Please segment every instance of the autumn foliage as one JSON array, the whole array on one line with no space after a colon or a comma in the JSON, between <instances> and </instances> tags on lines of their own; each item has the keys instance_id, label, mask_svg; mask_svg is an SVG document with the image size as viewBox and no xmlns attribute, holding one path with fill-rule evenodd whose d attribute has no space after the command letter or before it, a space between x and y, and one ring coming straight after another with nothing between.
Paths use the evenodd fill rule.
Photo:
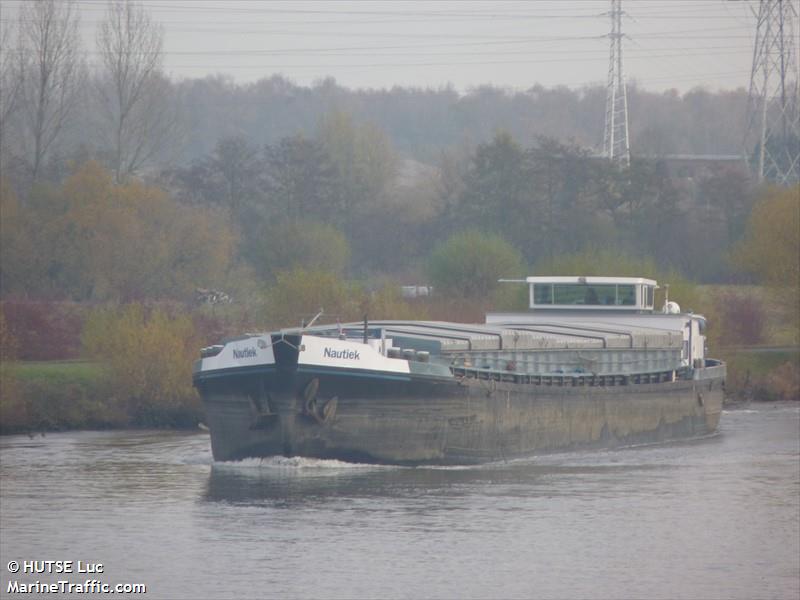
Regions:
<instances>
[{"instance_id":1,"label":"autumn foliage","mask_svg":"<svg viewBox=\"0 0 800 600\"><path fill-rule=\"evenodd\" d=\"M731 292L726 292L715 297L719 318L723 326L716 340L721 346L749 346L764 343L767 317L763 301L755 295Z\"/></svg>"},{"instance_id":2,"label":"autumn foliage","mask_svg":"<svg viewBox=\"0 0 800 600\"><path fill-rule=\"evenodd\" d=\"M737 258L741 266L755 274L768 285L779 286L796 286L800 285L800 219L800 185L789 188L772 188L765 193L756 205L750 217L745 238L739 250Z\"/></svg>"},{"instance_id":3,"label":"autumn foliage","mask_svg":"<svg viewBox=\"0 0 800 600\"><path fill-rule=\"evenodd\" d=\"M0 306L0 426L9 423L13 426L25 421L26 417L24 405L20 393L20 387L11 364L17 357L17 341L11 333L7 325L2 306Z\"/></svg>"},{"instance_id":4,"label":"autumn foliage","mask_svg":"<svg viewBox=\"0 0 800 600\"><path fill-rule=\"evenodd\" d=\"M41 300L29 300L13 298L2 302L2 310L5 316L7 329L17 342L18 350L15 358L26 361L35 361L77 359L81 357L80 336L84 319L89 307L74 302Z\"/></svg>"},{"instance_id":5,"label":"autumn foliage","mask_svg":"<svg viewBox=\"0 0 800 600\"><path fill-rule=\"evenodd\" d=\"M96 309L89 317L84 328L83 339L86 355L107 366L109 390L112 402L116 402L134 424L152 426L187 425L200 419L200 405L198 396L192 385L191 369L200 344L191 318L184 314L175 314L160 308L149 309L141 304L130 304L125 306Z\"/></svg>"},{"instance_id":6,"label":"autumn foliage","mask_svg":"<svg viewBox=\"0 0 800 600\"><path fill-rule=\"evenodd\" d=\"M746 235L735 256L735 260L740 266L754 275L758 281L768 286L786 311L788 324L797 331L800 324L800 196L800 185L788 188L772 188L765 193L756 205L748 222Z\"/></svg>"},{"instance_id":7,"label":"autumn foliage","mask_svg":"<svg viewBox=\"0 0 800 600\"><path fill-rule=\"evenodd\" d=\"M211 287L223 277L231 259L233 238L225 223L209 209L190 208L174 201L162 190L134 181L121 185L115 184L110 173L97 163L88 162L59 187L37 186L23 208L9 189L2 189L3 229L3 251L0 263L4 293L22 293L82 300L128 300L146 298L188 298L195 287Z\"/></svg>"},{"instance_id":8,"label":"autumn foliage","mask_svg":"<svg viewBox=\"0 0 800 600\"><path fill-rule=\"evenodd\" d=\"M282 327L299 326L303 323L307 323L322 309L321 323L361 321L365 315L371 319L385 319L424 318L426 314L424 307L411 305L401 297L399 285L389 282L374 290L367 290L356 282L347 280L329 271L298 268L278 273L276 282L267 293L267 304L264 311L267 324L272 327Z\"/></svg>"}]
</instances>

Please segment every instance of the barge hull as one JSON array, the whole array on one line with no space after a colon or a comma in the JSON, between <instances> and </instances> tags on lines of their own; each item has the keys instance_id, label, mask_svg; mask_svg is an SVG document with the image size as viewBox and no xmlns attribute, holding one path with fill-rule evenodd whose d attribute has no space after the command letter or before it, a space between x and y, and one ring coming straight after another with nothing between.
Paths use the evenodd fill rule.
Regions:
<instances>
[{"instance_id":1,"label":"barge hull","mask_svg":"<svg viewBox=\"0 0 800 600\"><path fill-rule=\"evenodd\" d=\"M281 455L400 465L463 465L505 460L545 453L659 443L708 435L716 431L723 400L724 364L694 370L691 378L659 383L631 383L608 386L546 385L466 378L445 379L379 374L355 376L334 372L306 372L293 368L222 377L199 382L210 430L214 459L222 461Z\"/></svg>"}]
</instances>

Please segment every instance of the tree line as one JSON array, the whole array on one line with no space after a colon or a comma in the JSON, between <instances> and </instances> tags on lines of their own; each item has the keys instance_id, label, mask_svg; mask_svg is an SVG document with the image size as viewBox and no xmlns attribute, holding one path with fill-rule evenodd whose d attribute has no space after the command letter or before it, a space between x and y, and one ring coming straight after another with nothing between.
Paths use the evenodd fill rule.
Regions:
<instances>
[{"instance_id":1,"label":"tree line","mask_svg":"<svg viewBox=\"0 0 800 600\"><path fill-rule=\"evenodd\" d=\"M674 151L731 151L738 147L742 93L692 91L683 96L630 91L634 131L648 132L637 153L629 169L618 169L586 148L601 126L603 102L598 90L543 89L512 92L483 87L461 96L452 90L345 90L329 79L306 89L278 76L241 86L221 76L173 83L163 74L163 29L134 1L110 0L95 41L100 66L90 73L77 35L78 13L73 0L23 3L18 21L2 30L0 130L4 224L4 247L3 293L59 295L82 301L140 296L185 297L193 287L242 287L246 282L273 283L279 272L296 267L312 267L363 279L387 275L414 283L429 276L423 264L440 243L459 232L473 231L502 238L529 268L560 255L612 248L633 256L645 256L698 280L727 281L742 277L728 257L741 238L759 192L742 170L720 168L690 180L675 177L658 155ZM175 273L175 283L165 283L164 273ZM191 151L178 149L188 139Z\"/></svg>"},{"instance_id":2,"label":"tree line","mask_svg":"<svg viewBox=\"0 0 800 600\"><path fill-rule=\"evenodd\" d=\"M557 256L610 247L629 255L653 257L658 265L680 271L698 280L723 281L739 277L728 256L741 238L758 192L742 169L730 168L715 169L691 181L673 176L664 161L634 158L630 168L621 169L575 145L541 137L527 148L506 132L472 149L442 154L439 167L409 174L407 166L381 131L359 124L346 114L327 115L314 137L291 136L259 149L242 137L222 139L208 156L162 174L161 183L183 202L224 209L240 236L242 256L268 278L278 265L290 265L302 255L359 276L390 273L404 279L425 277L420 265L441 241L459 232L474 230L501 237L519 252L524 263L530 267ZM313 238L324 251L312 252Z\"/></svg>"},{"instance_id":3,"label":"tree line","mask_svg":"<svg viewBox=\"0 0 800 600\"><path fill-rule=\"evenodd\" d=\"M22 3L18 20L0 27L0 162L19 195L36 180L60 181L72 165L92 158L108 166L118 183L131 175L152 176L166 164L180 168L213 152L220 140L243 136L257 148L297 135L312 137L328 114L342 113L382 131L400 156L438 166L443 152L464 152L492 139L500 131L511 131L520 144L531 147L540 136L564 140L583 148L599 148L603 129L605 90L600 86L546 88L540 85L517 91L482 85L461 94L448 85L437 89L403 88L360 90L345 89L330 78L306 87L276 73L253 83L239 84L223 73L198 79L170 80L163 68L164 31L141 4L125 0L109 0L92 47L83 47L78 34L79 16L75 0L45 0ZM740 154L748 95L744 89L715 92L697 88L681 95L675 90L657 94L639 88L633 83L629 90L633 154L643 157L674 153ZM94 52L99 59L90 67L86 52Z\"/></svg>"},{"instance_id":4,"label":"tree line","mask_svg":"<svg viewBox=\"0 0 800 600\"><path fill-rule=\"evenodd\" d=\"M749 233L747 227L760 192L740 170L713 172L690 185L671 176L662 162L637 160L623 170L578 148L545 138L526 149L508 134L500 134L467 155L450 157L444 167L406 181L395 153L380 131L360 126L343 114L334 114L313 138L291 136L259 149L243 138L222 139L212 153L183 168L167 170L148 183L135 179L117 183L113 172L93 160L79 166L59 184L35 184L23 202L4 181L0 195L3 249L0 259L2 294L88 301L123 301L150 298L189 300L197 288L255 293L274 284L281 272L305 268L363 280L429 283L447 269L429 269L431 258L448 239L469 232L495 238L512 249L517 259L503 261L512 271L531 271L558 257L611 249L621 255L652 259L659 269L672 270L699 281L747 281L748 274L731 257ZM771 244L754 237L751 243Z\"/></svg>"}]
</instances>

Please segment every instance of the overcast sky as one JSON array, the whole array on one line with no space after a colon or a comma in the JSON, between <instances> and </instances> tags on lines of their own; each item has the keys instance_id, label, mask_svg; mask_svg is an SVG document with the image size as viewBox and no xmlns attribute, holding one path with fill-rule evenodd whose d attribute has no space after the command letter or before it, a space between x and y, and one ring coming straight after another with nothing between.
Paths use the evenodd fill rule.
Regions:
<instances>
[{"instance_id":1,"label":"overcast sky","mask_svg":"<svg viewBox=\"0 0 800 600\"><path fill-rule=\"evenodd\" d=\"M240 83L280 74L303 86L331 76L342 86L355 88L432 87L454 86L460 92L483 83L523 90L534 86L604 84L607 78L610 22L608 0L542 1L453 1L400 2L217 0L143 0L154 19L163 25L165 33L165 70L175 79L199 77L215 73L227 74ZM755 20L750 9L758 3L732 0L624 0L625 68L627 78L652 91L675 88L682 92L700 85L712 90L748 87ZM104 0L79 0L81 28L90 62L95 62L94 31L105 12ZM20 0L1 0L4 25L14 19Z\"/></svg>"}]
</instances>

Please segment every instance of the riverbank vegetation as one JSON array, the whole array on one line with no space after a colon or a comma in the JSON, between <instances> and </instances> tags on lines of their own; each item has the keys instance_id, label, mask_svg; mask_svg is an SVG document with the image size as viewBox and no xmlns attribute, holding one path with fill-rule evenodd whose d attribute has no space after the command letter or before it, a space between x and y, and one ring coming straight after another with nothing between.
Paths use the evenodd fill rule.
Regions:
<instances>
[{"instance_id":1,"label":"riverbank vegetation","mask_svg":"<svg viewBox=\"0 0 800 600\"><path fill-rule=\"evenodd\" d=\"M59 186L41 185L22 204L7 186L3 188L2 319L2 385L0 397L0 432L89 427L192 427L202 420L202 409L191 383L191 365L200 347L241 332L302 324L322 311L322 321L355 321L365 318L480 320L485 310L525 308L524 288L497 279L560 273L646 275L670 284L659 289L658 306L669 296L685 309L705 314L710 322L709 344L714 354L729 362L728 395L733 399L797 399L800 394L797 299L798 191L766 188L754 202L754 210L731 245L730 272L753 283L697 284L670 262L626 250L630 238L611 248L588 243L581 251L549 254L529 244L527 254L496 226L481 227L488 217L483 212L430 245L429 255L408 261L404 270L359 277L350 236L336 226L298 218L279 233L271 223L275 238L255 247L247 246L243 223L233 224L230 211L185 205L155 185L135 181L117 184L101 165L90 162L80 167ZM400 283L423 280L428 297L403 298Z\"/></svg>"},{"instance_id":2,"label":"riverbank vegetation","mask_svg":"<svg viewBox=\"0 0 800 600\"><path fill-rule=\"evenodd\" d=\"M190 365L200 347L241 332L299 325L322 311L322 321L404 318L480 321L485 310L524 308L523 287L496 281L531 274L636 275L656 278L683 308L708 315L711 354L730 360L729 394L738 398L797 398L800 267L800 188L758 183L738 159L747 97L745 90L653 93L631 86L633 156L630 166L617 166L594 152L603 128L603 88L533 88L516 92L483 87L461 94L451 90L346 90L329 79L307 88L277 76L240 86L224 76L173 82L159 69L160 44L154 43L150 70L141 71L141 95L126 100L114 74L136 57L108 27L98 39L98 69L84 70L72 3L47 0L26 6L18 52L9 52L11 36L0 36L0 54L37 59L0 62L4 93L0 128L0 430L134 426L191 426L203 417L190 381ZM58 22L71 67L40 52L36 23ZM61 95L28 72L36 63L50 69ZM139 17L127 21L159 33L141 5L125 3ZM112 3L105 23L124 5Z\"/></svg>"}]
</instances>

